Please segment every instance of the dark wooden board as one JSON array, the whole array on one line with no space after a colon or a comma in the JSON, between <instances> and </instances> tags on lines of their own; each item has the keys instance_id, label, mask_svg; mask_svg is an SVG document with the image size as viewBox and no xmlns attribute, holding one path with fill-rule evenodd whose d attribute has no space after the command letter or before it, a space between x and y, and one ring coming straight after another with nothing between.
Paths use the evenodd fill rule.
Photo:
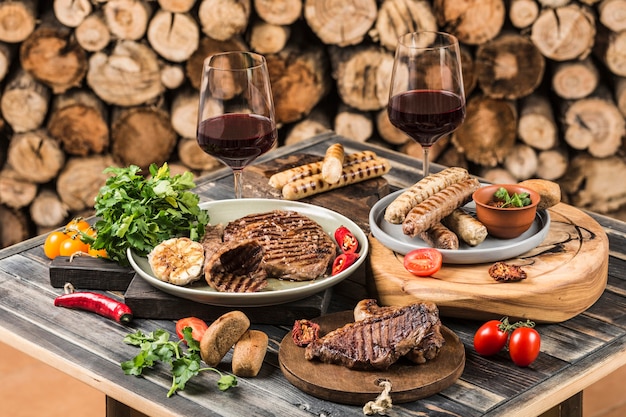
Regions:
<instances>
[{"instance_id":1,"label":"dark wooden board","mask_svg":"<svg viewBox=\"0 0 626 417\"><path fill-rule=\"evenodd\" d=\"M305 348L296 346L288 333L282 340L279 351L279 360L281 369L287 380L299 389L316 397L340 403L362 405L375 399L382 390L378 381L387 380L392 384L391 397L394 404L412 401L433 395L452 385L462 374L465 364L465 352L463 344L455 333L443 325L442 332L446 342L436 359L417 365L401 359L385 371L357 371L338 365L306 360L304 356ZM320 325L320 336L353 321L353 311L345 311L320 317L312 320Z\"/></svg>"},{"instance_id":2,"label":"dark wooden board","mask_svg":"<svg viewBox=\"0 0 626 417\"><path fill-rule=\"evenodd\" d=\"M185 299L168 294L152 286L139 276L135 276L124 295L125 303L132 309L134 317L156 319L166 319L177 320L184 317L195 316L207 321L212 321L228 311L233 311L233 307L214 306ZM332 288L322 292L301 300L277 305L260 307L241 307L235 308L245 313L253 324L293 325L296 319L316 317L326 313L332 292Z\"/></svg>"},{"instance_id":3,"label":"dark wooden board","mask_svg":"<svg viewBox=\"0 0 626 417\"><path fill-rule=\"evenodd\" d=\"M58 256L51 261L49 270L50 284L56 288L62 288L65 283L71 283L77 290L84 289L106 290L113 291L125 291L128 287L135 274L134 270L130 267L123 267L114 262L103 259L85 256L75 257L70 260L70 257Z\"/></svg>"}]
</instances>

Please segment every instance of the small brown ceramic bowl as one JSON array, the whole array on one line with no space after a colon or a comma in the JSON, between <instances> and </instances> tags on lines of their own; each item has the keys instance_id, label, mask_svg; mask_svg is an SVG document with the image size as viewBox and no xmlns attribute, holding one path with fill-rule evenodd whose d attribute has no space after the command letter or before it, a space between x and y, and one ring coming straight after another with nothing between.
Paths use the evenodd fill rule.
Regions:
<instances>
[{"instance_id":1,"label":"small brown ceramic bowl","mask_svg":"<svg viewBox=\"0 0 626 417\"><path fill-rule=\"evenodd\" d=\"M540 199L539 194L532 190L524 187L513 184L495 184L481 187L473 193L473 199L476 205L476 214L479 221L485 225L489 234L495 238L506 239L516 238L529 229L535 219L537 207ZM488 204L493 200L494 193L501 187L505 188L511 196L515 193L520 194L524 192L529 194L531 201L530 205L522 207L496 207Z\"/></svg>"}]
</instances>

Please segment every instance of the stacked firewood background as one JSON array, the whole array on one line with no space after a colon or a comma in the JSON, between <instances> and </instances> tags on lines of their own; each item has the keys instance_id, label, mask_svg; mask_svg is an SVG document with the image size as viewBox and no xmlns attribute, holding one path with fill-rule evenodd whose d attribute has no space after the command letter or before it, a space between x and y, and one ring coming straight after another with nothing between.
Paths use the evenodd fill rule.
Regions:
<instances>
[{"instance_id":1,"label":"stacked firewood background","mask_svg":"<svg viewBox=\"0 0 626 417\"><path fill-rule=\"evenodd\" d=\"M352 139L380 144L420 157L422 151L406 135L391 126L385 114L393 55L398 35L420 29L439 30L455 33L462 45L467 105L467 121L450 137L437 143L431 158L443 164L467 167L471 172L496 182L514 182L533 177L558 181L566 201L581 208L626 218L626 127L626 0L485 0L469 2L450 0L147 0L5 0L0 2L0 242L1 248L64 224L72 217L91 214L94 198L105 179L103 170L106 166L135 164L143 168L168 161L173 171L190 170L199 175L223 166L200 151L195 141L198 93L202 61L212 53L230 50L251 50L264 54L268 60L282 146L331 129Z\"/></svg>"}]
</instances>

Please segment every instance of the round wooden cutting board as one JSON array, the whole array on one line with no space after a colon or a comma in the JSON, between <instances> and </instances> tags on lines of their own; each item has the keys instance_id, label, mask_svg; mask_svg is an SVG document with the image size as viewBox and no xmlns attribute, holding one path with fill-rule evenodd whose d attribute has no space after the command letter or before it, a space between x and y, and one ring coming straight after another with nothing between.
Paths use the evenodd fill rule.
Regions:
<instances>
[{"instance_id":1,"label":"round wooden cutting board","mask_svg":"<svg viewBox=\"0 0 626 417\"><path fill-rule=\"evenodd\" d=\"M465 363L465 351L460 339L449 329L442 325L442 334L446 340L444 345L435 359L420 365L414 364L402 358L385 371L368 371L352 370L343 366L307 360L304 356L305 348L297 346L293 341L289 332L282 340L279 351L279 361L281 369L287 380L299 389L316 397L339 403L362 405L374 400L383 390L379 383L382 379L390 381L392 387L390 395L394 403L409 402L435 394L453 384L462 374ZM352 310L328 315L312 320L320 325L320 336L354 321Z\"/></svg>"},{"instance_id":2,"label":"round wooden cutting board","mask_svg":"<svg viewBox=\"0 0 626 417\"><path fill-rule=\"evenodd\" d=\"M521 266L527 274L527 279L517 282L496 282L487 272L492 263L465 265L444 265L441 270L432 277L418 279L403 268L403 257L382 245L378 240L370 236L369 285L381 305L401 305L423 301L436 302L442 316L476 319L499 319L506 316L543 322L559 322L564 321L586 310L600 297L606 286L608 274L608 239L602 227L586 213L569 205L561 203L549 209L551 220L549 233L538 247L505 262Z\"/></svg>"}]
</instances>

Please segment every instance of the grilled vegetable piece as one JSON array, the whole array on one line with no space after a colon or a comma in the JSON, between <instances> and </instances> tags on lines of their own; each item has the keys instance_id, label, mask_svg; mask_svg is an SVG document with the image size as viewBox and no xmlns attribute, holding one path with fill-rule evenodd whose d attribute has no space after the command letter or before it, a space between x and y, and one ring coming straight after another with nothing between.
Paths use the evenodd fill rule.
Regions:
<instances>
[{"instance_id":1,"label":"grilled vegetable piece","mask_svg":"<svg viewBox=\"0 0 626 417\"><path fill-rule=\"evenodd\" d=\"M149 263L155 276L162 281L181 286L186 285L199 279L203 270L204 258L204 250L201 243L193 241L188 238L182 237L180 238L172 238L164 241L157 245L148 255Z\"/></svg>"}]
</instances>

